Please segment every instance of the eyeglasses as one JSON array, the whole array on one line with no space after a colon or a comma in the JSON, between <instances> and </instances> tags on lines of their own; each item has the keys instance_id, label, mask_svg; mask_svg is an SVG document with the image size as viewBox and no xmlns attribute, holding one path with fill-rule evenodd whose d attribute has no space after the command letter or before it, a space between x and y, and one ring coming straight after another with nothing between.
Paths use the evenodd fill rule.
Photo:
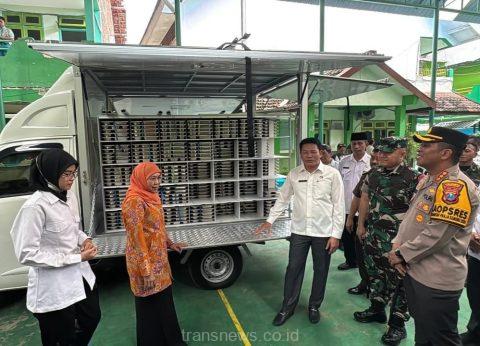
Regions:
<instances>
[{"instance_id":1,"label":"eyeglasses","mask_svg":"<svg viewBox=\"0 0 480 346\"><path fill-rule=\"evenodd\" d=\"M157 181L161 182L162 177L160 176L151 176L147 178L147 180L152 181Z\"/></svg>"},{"instance_id":2,"label":"eyeglasses","mask_svg":"<svg viewBox=\"0 0 480 346\"><path fill-rule=\"evenodd\" d=\"M71 178L75 179L78 175L78 171L70 172L71 171L68 171L64 172L60 175L64 178Z\"/></svg>"}]
</instances>

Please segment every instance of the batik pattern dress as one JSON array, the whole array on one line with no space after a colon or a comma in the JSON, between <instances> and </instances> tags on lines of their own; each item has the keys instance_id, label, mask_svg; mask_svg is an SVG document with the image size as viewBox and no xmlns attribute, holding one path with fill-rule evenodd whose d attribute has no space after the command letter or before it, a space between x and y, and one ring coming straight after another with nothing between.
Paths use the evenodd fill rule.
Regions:
<instances>
[{"instance_id":1,"label":"batik pattern dress","mask_svg":"<svg viewBox=\"0 0 480 346\"><path fill-rule=\"evenodd\" d=\"M127 269L130 279L131 290L135 296L144 297L160 292L172 284L171 270L168 259L168 239L166 231L163 210L161 205L151 204L146 203L139 197L132 197L126 201L122 207L122 215L127 237L126 248L126 257ZM152 287L144 287L142 278L153 275L155 283Z\"/></svg>"}]
</instances>

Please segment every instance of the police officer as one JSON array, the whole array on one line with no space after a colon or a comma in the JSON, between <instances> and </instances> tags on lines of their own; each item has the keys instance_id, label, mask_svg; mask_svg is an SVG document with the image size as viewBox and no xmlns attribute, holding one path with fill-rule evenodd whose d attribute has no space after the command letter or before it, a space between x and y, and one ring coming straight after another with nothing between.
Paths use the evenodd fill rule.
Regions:
<instances>
[{"instance_id":1,"label":"police officer","mask_svg":"<svg viewBox=\"0 0 480 346\"><path fill-rule=\"evenodd\" d=\"M406 336L406 331L404 323L407 319L407 305L403 286L399 285L401 279L398 273L388 262L388 255L392 247L391 241L396 235L402 219L409 206L409 202L412 197L418 182L419 173L404 164L404 160L406 153L407 139L388 137L381 140L379 146L379 167L372 170L367 176L363 185L360 205L358 231L358 235L365 238L364 250L365 254L365 262L370 282L369 289L369 298L372 304L367 310L353 313L355 320L365 323L376 322L385 323L387 319L385 311L386 305L393 299L390 315L388 331L382 336L382 342L389 345L398 345ZM368 216L366 233L364 228L366 214Z\"/></svg>"},{"instance_id":2,"label":"police officer","mask_svg":"<svg viewBox=\"0 0 480 346\"><path fill-rule=\"evenodd\" d=\"M467 266L466 255L475 214L479 203L478 190L471 180L459 169L458 163L467 142L468 136L458 131L440 127L433 127L424 135L416 134L413 139L420 144L417 159L418 165L424 167L428 173L417 186L415 196L411 199L410 207L403 220L389 256L390 264L396 268L401 274L405 274L404 283L409 310L415 321L415 345L462 345L457 328L459 300L467 275Z\"/></svg>"},{"instance_id":3,"label":"police officer","mask_svg":"<svg viewBox=\"0 0 480 346\"><path fill-rule=\"evenodd\" d=\"M478 145L478 141L474 138L470 138L467 142L466 146L461 156L459 161L460 169L478 186L480 183L480 167L474 163L474 159L477 155L479 149Z\"/></svg>"}]
</instances>

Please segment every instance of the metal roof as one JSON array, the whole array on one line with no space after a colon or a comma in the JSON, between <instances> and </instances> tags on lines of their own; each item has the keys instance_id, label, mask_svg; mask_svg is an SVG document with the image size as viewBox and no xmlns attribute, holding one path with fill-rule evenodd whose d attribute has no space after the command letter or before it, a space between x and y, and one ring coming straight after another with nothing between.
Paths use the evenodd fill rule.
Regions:
<instances>
[{"instance_id":1,"label":"metal roof","mask_svg":"<svg viewBox=\"0 0 480 346\"><path fill-rule=\"evenodd\" d=\"M345 97L385 88L392 86L394 84L371 81L360 80L356 79L327 76L310 75L308 82L308 97L310 102L321 103ZM297 80L295 79L278 87L274 90L268 91L261 95L273 98L280 99L296 100L298 92L297 89Z\"/></svg>"},{"instance_id":2,"label":"metal roof","mask_svg":"<svg viewBox=\"0 0 480 346\"><path fill-rule=\"evenodd\" d=\"M89 75L111 96L143 95L162 96L199 96L244 98L246 88L246 58L250 58L252 63L252 78L254 93L256 94L296 78L299 73L308 73L317 71L350 67L354 66L358 67L385 61L390 58L379 55L303 52L222 50L199 48L100 45L60 44L30 43L31 47L45 54L56 57L78 66Z\"/></svg>"},{"instance_id":3,"label":"metal roof","mask_svg":"<svg viewBox=\"0 0 480 346\"><path fill-rule=\"evenodd\" d=\"M480 123L480 119L476 119L478 120L462 121L448 121L439 123L434 126L437 126L444 127L454 129L467 129L472 127Z\"/></svg>"},{"instance_id":4,"label":"metal roof","mask_svg":"<svg viewBox=\"0 0 480 346\"><path fill-rule=\"evenodd\" d=\"M29 43L30 47L40 52L63 60L80 67L104 69L166 71L170 70L195 72L206 71L241 73L245 72L246 57L251 59L254 73L267 73L280 75L285 73L294 74L335 69L356 66L362 66L374 63L383 62L391 58L382 55L339 53L300 52L284 51L258 51L220 50L209 48L177 47L161 47L130 45L87 44L47 43Z\"/></svg>"},{"instance_id":5,"label":"metal roof","mask_svg":"<svg viewBox=\"0 0 480 346\"><path fill-rule=\"evenodd\" d=\"M325 6L353 9L369 11L407 15L432 18L433 17L435 1L439 1L441 10L452 12L459 14L452 20L473 23L480 23L480 15L479 0L463 1L459 5L458 1L434 0L325 0ZM283 1L293 2L316 5L320 4L318 0L280 0Z\"/></svg>"}]
</instances>

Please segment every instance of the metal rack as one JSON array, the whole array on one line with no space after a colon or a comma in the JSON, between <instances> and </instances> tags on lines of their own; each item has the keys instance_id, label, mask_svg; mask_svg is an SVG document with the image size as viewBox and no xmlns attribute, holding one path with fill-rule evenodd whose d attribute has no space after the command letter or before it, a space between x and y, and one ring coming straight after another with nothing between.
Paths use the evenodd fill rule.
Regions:
<instances>
[{"instance_id":1,"label":"metal rack","mask_svg":"<svg viewBox=\"0 0 480 346\"><path fill-rule=\"evenodd\" d=\"M274 141L277 134L276 118L255 118L254 126L255 144L255 157L249 157L247 139L247 122L245 118L237 117L184 117L174 118L170 116L158 117L145 117L115 118L105 116L98 119L99 138L102 172L105 226L107 233L123 230L121 211L121 204L129 184L130 175L136 164L145 161L155 162L162 170L162 181L159 193L163 201L166 224L170 227L195 224L206 224L258 220L263 219L275 202L276 194L276 162L280 157L274 156Z\"/></svg>"}]
</instances>

